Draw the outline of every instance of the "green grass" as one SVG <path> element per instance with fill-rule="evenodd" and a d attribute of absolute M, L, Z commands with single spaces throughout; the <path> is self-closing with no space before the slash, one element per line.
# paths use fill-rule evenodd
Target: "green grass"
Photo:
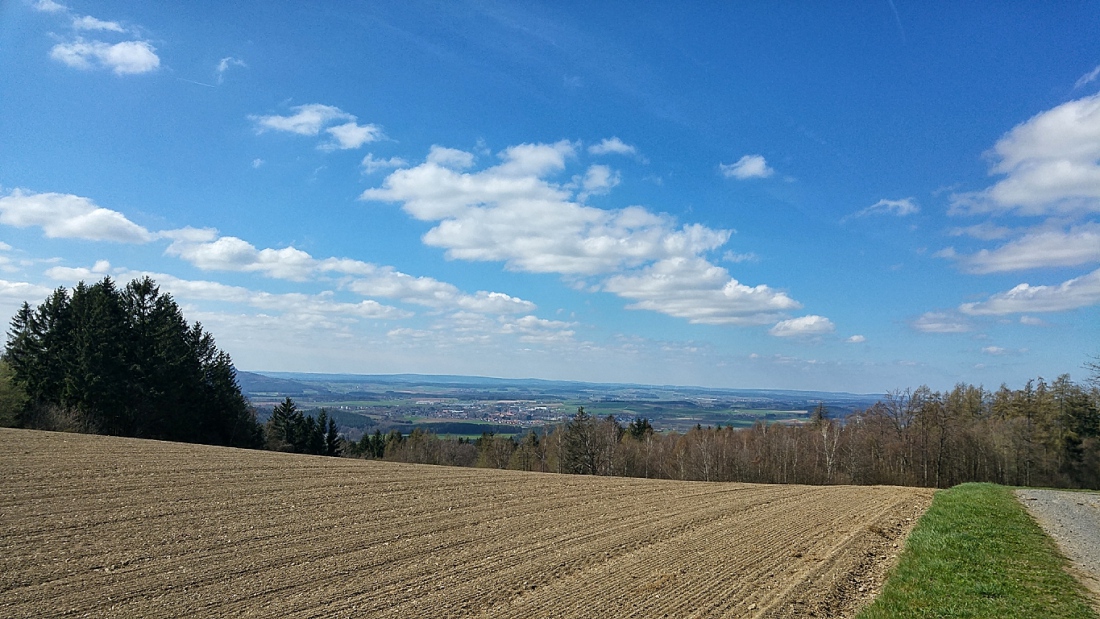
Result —
<path fill-rule="evenodd" d="M 877 600 L 859 615 L 857 619 L 932 618 L 936 617 L 1010 619 L 1068 618 L 1097 619 L 1098 615 L 1088 606 L 1082 586 L 1063 569 L 1066 563 L 1050 538 L 1046 536 L 1015 498 L 1011 489 L 999 485 L 970 483 L 937 493 L 931 506 L 910 535 L 898 565 Z"/>

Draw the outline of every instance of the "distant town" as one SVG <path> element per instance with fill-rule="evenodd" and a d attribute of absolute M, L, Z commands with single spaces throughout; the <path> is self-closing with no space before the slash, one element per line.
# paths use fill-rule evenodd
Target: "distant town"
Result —
<path fill-rule="evenodd" d="M 613 416 L 625 424 L 638 416 L 648 419 L 657 431 L 685 431 L 697 425 L 747 427 L 758 421 L 802 424 L 816 407 L 823 404 L 831 416 L 841 418 L 878 402 L 879 395 L 771 390 L 743 390 L 669 386 L 608 384 L 453 376 L 403 375 L 330 375 L 239 371 L 238 378 L 242 388 L 263 421 L 275 405 L 291 397 L 302 410 L 325 409 L 338 423 L 343 434 L 353 440 L 367 432 L 409 431 L 418 427 L 445 436 L 478 436 L 486 432 L 511 436 L 563 421 L 581 407 L 594 416 Z"/>

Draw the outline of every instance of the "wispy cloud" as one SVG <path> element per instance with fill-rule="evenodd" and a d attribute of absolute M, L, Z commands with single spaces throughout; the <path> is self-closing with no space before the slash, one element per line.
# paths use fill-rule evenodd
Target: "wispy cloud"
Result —
<path fill-rule="evenodd" d="M 882 199 L 867 207 L 849 215 L 842 219 L 842 222 L 855 218 L 860 218 L 875 215 L 891 215 L 899 217 L 903 217 L 920 213 L 920 209 L 913 197 L 909 197 L 898 200 Z"/>
<path fill-rule="evenodd" d="M 965 318 L 952 312 L 927 312 L 911 322 L 910 326 L 915 330 L 926 333 L 962 333 L 972 331 L 972 326 Z"/>
<path fill-rule="evenodd" d="M 1100 75 L 1100 65 L 1098 65 L 1089 72 L 1083 75 L 1075 82 L 1074 87 L 1075 90 L 1083 87 L 1096 80 Z"/>
<path fill-rule="evenodd" d="M 408 162 L 405 159 L 397 157 L 392 157 L 388 159 L 375 158 L 372 153 L 368 153 L 361 162 L 362 169 L 365 174 L 372 174 L 378 171 L 404 167 L 408 166 Z"/>
<path fill-rule="evenodd" d="M 73 17 L 72 26 L 75 30 L 94 31 L 107 31 L 121 33 L 126 31 L 118 22 L 101 20 L 91 16 Z"/>
<path fill-rule="evenodd" d="M 225 74 L 229 69 L 234 67 L 247 68 L 248 66 L 243 60 L 233 57 L 225 57 L 220 59 L 215 68 L 216 80 L 218 84 L 224 83 Z"/>

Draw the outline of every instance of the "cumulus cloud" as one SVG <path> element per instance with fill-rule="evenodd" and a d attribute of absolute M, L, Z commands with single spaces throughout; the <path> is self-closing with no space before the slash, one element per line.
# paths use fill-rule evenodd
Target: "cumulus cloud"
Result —
<path fill-rule="evenodd" d="M 606 210 L 583 205 L 581 197 L 594 189 L 609 190 L 616 180 L 605 166 L 590 166 L 583 181 L 565 185 L 550 180 L 550 176 L 562 172 L 577 153 L 577 146 L 565 140 L 552 144 L 524 144 L 504 149 L 497 165 L 471 172 L 475 159 L 472 153 L 434 146 L 423 164 L 390 173 L 379 187 L 366 190 L 361 199 L 397 202 L 414 218 L 437 223 L 422 238 L 427 245 L 444 248 L 449 259 L 503 262 L 509 270 L 540 273 L 555 273 L 572 278 L 594 276 L 602 278 L 598 288 L 633 301 L 631 309 L 645 309 L 708 324 L 762 324 L 783 318 L 778 313 L 801 306 L 784 293 L 765 286 L 745 286 L 704 257 L 727 242 L 732 232 L 694 224 L 679 225 L 670 215 L 654 213 L 638 206 Z"/>
<path fill-rule="evenodd" d="M 360 125 L 355 122 L 348 122 L 343 124 L 327 128 L 325 132 L 333 137 L 333 141 L 320 146 L 325 150 L 345 150 L 359 148 L 365 144 L 379 140 L 383 137 L 382 129 L 374 124 Z"/>
<path fill-rule="evenodd" d="M 1031 232 L 992 251 L 984 249 L 970 255 L 960 256 L 953 251 L 940 254 L 944 257 L 959 259 L 964 269 L 972 273 L 983 274 L 1049 267 L 1075 266 L 1100 262 L 1100 224 L 1090 223 L 1072 227 L 1068 231 L 1056 230 L 1042 230 Z"/>
<path fill-rule="evenodd" d="M 986 301 L 967 303 L 960 306 L 960 312 L 971 315 L 1001 315 L 1019 313 L 1038 313 L 1066 311 L 1100 304 L 1100 268 L 1086 275 L 1068 280 L 1058 285 L 1033 285 L 1022 283 L 1007 291 L 990 296 Z"/>
<path fill-rule="evenodd" d="M 615 154 L 624 155 L 634 155 L 638 153 L 634 146 L 626 144 L 617 137 L 611 137 L 603 140 L 597 144 L 590 145 L 587 150 L 590 154 L 597 155 Z"/>
<path fill-rule="evenodd" d="M 382 170 L 405 167 L 409 164 L 407 161 L 398 157 L 393 157 L 386 159 L 375 158 L 373 154 L 369 153 L 363 159 L 361 163 L 364 173 L 369 174 Z"/>
<path fill-rule="evenodd" d="M 51 58 L 73 68 L 88 70 L 99 68 L 109 69 L 117 75 L 126 75 L 139 74 L 154 71 L 160 66 L 160 60 L 151 44 L 146 41 L 128 41 L 112 44 L 100 41 L 78 38 L 72 41 L 57 44 L 50 51 Z"/>
<path fill-rule="evenodd" d="M 919 206 L 915 203 L 914 198 L 910 197 L 899 200 L 881 199 L 877 202 L 845 218 L 845 220 L 852 218 L 858 218 L 873 215 L 891 215 L 902 217 L 919 213 Z"/>
<path fill-rule="evenodd" d="M 295 113 L 289 116 L 273 115 L 252 115 L 248 118 L 254 122 L 257 133 L 263 133 L 267 131 L 281 131 L 307 136 L 317 136 L 323 130 L 333 139 L 318 146 L 324 150 L 342 150 L 358 148 L 367 143 L 381 139 L 384 135 L 380 127 L 371 124 L 359 125 L 355 116 L 334 106 L 319 104 L 307 104 L 291 108 Z"/>
<path fill-rule="evenodd" d="M 770 334 L 777 337 L 813 337 L 828 334 L 835 331 L 835 325 L 827 318 L 815 314 L 781 321 L 768 330 Z"/>
<path fill-rule="evenodd" d="M 765 159 L 762 155 L 755 154 L 742 156 L 738 161 L 732 164 L 720 164 L 719 167 L 723 175 L 728 178 L 732 177 L 742 180 L 754 178 L 765 178 L 771 176 L 775 170 L 768 166 Z"/>
<path fill-rule="evenodd" d="M 858 335 L 853 335 L 846 339 L 846 342 L 851 343 L 864 343 L 866 340 L 865 336 L 856 334 Z"/>
<path fill-rule="evenodd" d="M 972 328 L 968 322 L 963 318 L 951 312 L 927 312 L 910 323 L 912 328 L 918 331 L 929 333 L 960 333 L 969 332 Z"/>
<path fill-rule="evenodd" d="M 986 190 L 952 195 L 951 214 L 1008 213 L 1029 216 L 1100 211 L 1100 93 L 1094 95 L 1071 101 L 1039 114 L 1012 129 L 998 141 L 988 155 L 994 161 L 990 172 L 1004 177 Z"/>
<path fill-rule="evenodd" d="M 7 196 L 0 198 L 0 223 L 21 228 L 36 226 L 42 228 L 47 238 L 75 238 L 98 241 L 110 241 L 122 243 L 145 243 L 153 240 L 156 236 L 144 228 L 132 222 L 119 212 L 100 207 L 88 198 L 70 194 L 50 193 L 36 193 L 15 189 Z"/>
<path fill-rule="evenodd" d="M 588 169 L 581 183 L 583 190 L 579 195 L 579 199 L 583 200 L 589 195 L 601 195 L 607 193 L 621 182 L 621 178 L 619 174 L 611 170 L 608 166 L 600 165 L 592 165 Z"/>
<path fill-rule="evenodd" d="M 801 304 L 786 295 L 765 285 L 747 286 L 732 278 L 727 270 L 699 258 L 676 257 L 661 260 L 639 271 L 610 277 L 603 286 L 605 290 L 634 301 L 626 308 L 649 310 L 684 319 L 694 324 L 762 325 L 777 320 L 783 312 L 800 308 Z"/>

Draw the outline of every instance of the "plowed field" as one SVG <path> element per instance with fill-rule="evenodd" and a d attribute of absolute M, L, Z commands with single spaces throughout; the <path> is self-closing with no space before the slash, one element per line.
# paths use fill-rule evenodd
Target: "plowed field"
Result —
<path fill-rule="evenodd" d="M 931 491 L 889 487 L 819 487 L 677 482 L 422 466 L 281 454 L 105 437 L 0 429 L 0 617 L 80 616 L 123 617 L 177 616 L 342 617 L 699 617 L 846 616 L 873 594 L 910 526 L 930 503 Z"/>

